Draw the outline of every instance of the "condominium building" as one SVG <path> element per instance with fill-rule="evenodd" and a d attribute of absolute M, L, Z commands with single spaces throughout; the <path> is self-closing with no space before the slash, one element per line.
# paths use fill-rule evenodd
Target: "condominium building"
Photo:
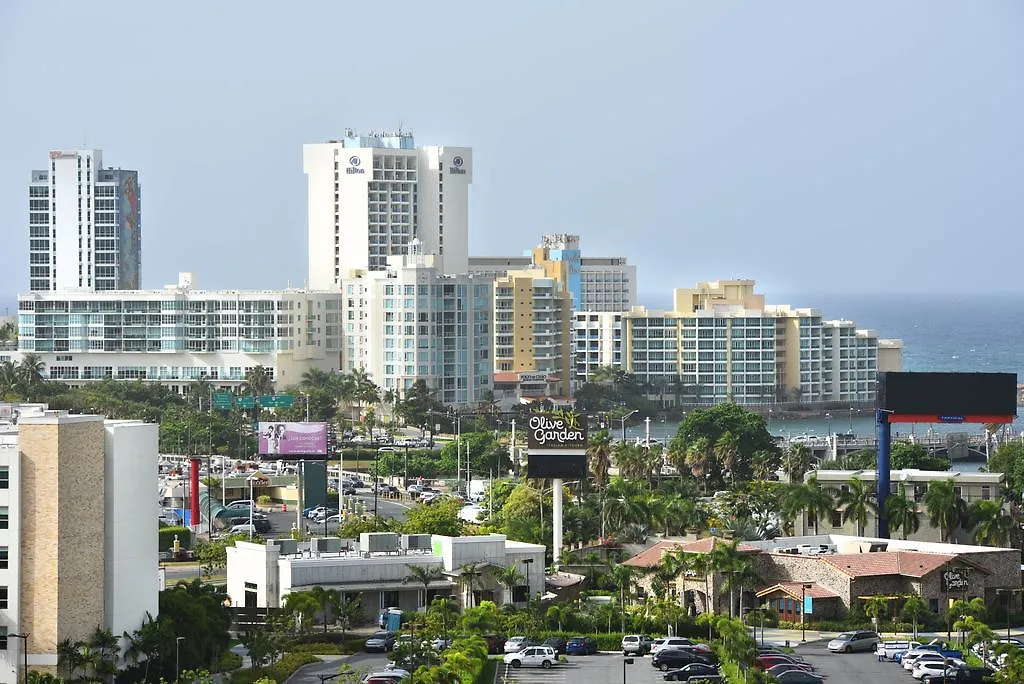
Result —
<path fill-rule="evenodd" d="M 439 256 L 438 266 L 444 273 L 466 273 L 468 269 L 468 200 L 472 174 L 472 152 L 471 148 L 438 146 L 416 147 L 412 133 L 403 131 L 360 135 L 349 128 L 343 138 L 304 146 L 303 157 L 308 186 L 309 285 L 315 289 L 326 290 L 338 288 L 344 275 L 354 270 L 370 271 L 387 269 L 389 256 L 408 254 L 411 241 L 418 239 L 424 253 Z"/>
<path fill-rule="evenodd" d="M 36 291 L 76 290 L 93 291 L 137 289 L 141 280 L 141 190 L 136 171 L 103 167 L 102 151 L 95 149 L 79 150 L 50 150 L 48 169 L 32 171 L 29 189 L 29 290 Z"/>
<path fill-rule="evenodd" d="M 577 382 L 588 382 L 596 371 L 603 367 L 623 368 L 622 347 L 622 320 L 623 316 L 622 312 L 574 311 L 573 316 L 573 327 L 572 338 L 574 371 Z"/>
<path fill-rule="evenodd" d="M 109 379 L 135 379 L 159 381 L 183 392 L 191 381 L 205 379 L 225 388 L 243 383 L 247 370 L 260 365 L 267 368 L 277 382 L 295 384 L 309 368 L 340 369 L 342 293 L 304 290 L 246 291 L 195 289 L 191 274 L 181 274 L 177 285 L 162 290 L 85 292 L 37 292 L 19 295 L 19 352 L 36 352 L 44 362 L 48 378 L 75 384 L 85 381 Z"/>
<path fill-rule="evenodd" d="M 529 381 L 545 383 L 547 396 L 566 397 L 570 395 L 571 379 L 570 315 L 571 298 L 559 280 L 549 277 L 540 269 L 512 271 L 494 281 L 494 370 L 496 379 L 507 380 L 509 373 L 521 374 L 526 373 Z"/>
<path fill-rule="evenodd" d="M 542 237 L 541 244 L 517 257 L 469 257 L 469 272 L 482 277 L 496 278 L 506 275 L 509 271 L 536 268 L 543 270 L 548 276 L 563 282 L 572 299 L 572 311 L 619 312 L 627 310 L 636 304 L 636 266 L 628 263 L 625 257 L 582 257 L 579 235 L 566 234 L 547 234 Z"/>
<path fill-rule="evenodd" d="M 419 243 L 413 241 L 410 255 L 390 256 L 386 270 L 365 270 L 349 272 L 340 280 L 343 299 L 341 330 L 343 341 L 343 368 L 348 371 L 363 367 L 384 390 L 404 390 L 420 378 L 436 393 L 437 399 L 451 405 L 470 406 L 480 402 L 493 385 L 492 336 L 492 281 L 467 275 L 446 275 L 441 269 L 439 255 L 419 254 Z"/>
<path fill-rule="evenodd" d="M 876 331 L 858 329 L 851 321 L 824 321 L 817 310 L 765 305 L 763 295 L 755 293 L 752 279 L 699 283 L 695 289 L 675 289 L 673 310 L 663 311 L 636 307 L 622 314 L 619 328 L 590 321 L 591 312 L 578 312 L 574 345 L 577 379 L 585 379 L 610 358 L 614 363 L 616 347 L 621 348 L 620 366 L 673 402 L 710 403 L 729 401 L 747 405 L 789 401 L 818 402 L 873 402 L 880 355 L 887 371 L 900 368 L 902 344 L 899 340 L 880 340 Z"/>
<path fill-rule="evenodd" d="M 56 673 L 59 643 L 88 639 L 96 629 L 108 629 L 116 636 L 139 628 L 148 614 L 158 616 L 158 542 L 152 522 L 159 512 L 153 490 L 139 484 L 157 480 L 158 426 L 137 421 L 105 421 L 102 416 L 70 415 L 50 411 L 34 414 L 24 411 L 16 425 L 0 425 L 0 681 L 16 682 L 19 666 L 27 659 L 29 669 Z M 15 634 L 29 635 L 25 641 L 11 636 Z"/>

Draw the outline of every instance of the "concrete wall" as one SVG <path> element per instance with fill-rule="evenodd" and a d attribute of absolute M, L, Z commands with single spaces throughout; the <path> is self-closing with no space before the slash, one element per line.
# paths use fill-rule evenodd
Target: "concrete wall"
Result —
<path fill-rule="evenodd" d="M 115 636 L 138 629 L 148 613 L 156 618 L 158 614 L 158 541 L 154 531 L 154 522 L 160 510 L 153 489 L 145 484 L 156 481 L 157 475 L 159 425 L 136 421 L 106 421 L 105 426 L 105 543 L 106 549 L 104 583 L 106 626 Z"/>

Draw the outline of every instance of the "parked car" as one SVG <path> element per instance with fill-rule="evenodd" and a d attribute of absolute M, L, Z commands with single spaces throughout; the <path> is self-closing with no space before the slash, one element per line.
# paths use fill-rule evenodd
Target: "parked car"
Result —
<path fill-rule="evenodd" d="M 272 526 L 269 520 L 264 516 L 258 518 L 254 516 L 253 519 L 253 525 L 256 531 L 262 533 L 271 531 Z"/>
<path fill-rule="evenodd" d="M 371 635 L 366 641 L 364 645 L 365 651 L 370 652 L 376 651 L 387 652 L 393 649 L 396 643 L 396 636 L 393 632 L 385 631 L 378 631 Z"/>
<path fill-rule="evenodd" d="M 593 638 L 586 636 L 580 636 L 569 639 L 566 645 L 566 655 L 593 655 L 598 653 L 598 648 L 597 643 Z"/>
<path fill-rule="evenodd" d="M 488 654 L 494 655 L 503 653 L 503 649 L 506 639 L 503 635 L 489 634 L 482 637 L 487 643 L 488 647 Z"/>
<path fill-rule="evenodd" d="M 812 671 L 812 666 L 804 662 L 798 661 L 786 654 L 758 654 L 755 658 L 755 667 L 766 670 L 778 665 L 783 664 L 793 665 L 798 669 L 805 671 Z"/>
<path fill-rule="evenodd" d="M 411 679 L 411 675 L 408 671 L 400 669 L 393 669 L 380 672 L 376 672 L 368 674 L 361 680 L 361 684 L 394 684 L 407 681 Z"/>
<path fill-rule="evenodd" d="M 934 674 L 925 674 L 922 678 L 923 684 L 980 684 L 988 680 L 996 673 L 993 669 L 986 667 L 959 666 L 946 668 L 942 673 Z"/>
<path fill-rule="evenodd" d="M 655 641 L 646 635 L 625 635 L 621 641 L 621 649 L 624 656 L 635 655 L 641 657 L 652 651 L 652 646 Z"/>
<path fill-rule="evenodd" d="M 1018 648 L 1024 649 L 1024 641 L 1013 637 L 1003 637 L 987 644 L 979 643 L 974 645 L 971 650 L 980 657 L 986 650 L 990 654 L 994 653 L 998 647 L 1006 645 L 1014 646 Z"/>
<path fill-rule="evenodd" d="M 913 650 L 906 655 L 900 660 L 905 670 L 912 672 L 915 666 L 920 662 L 944 662 L 948 660 L 958 661 L 953 664 L 962 664 L 963 660 L 963 655 L 961 651 L 945 650 L 935 651 L 927 650 L 914 654 Z"/>
<path fill-rule="evenodd" d="M 765 672 L 773 677 L 788 671 L 795 670 L 807 671 L 806 668 L 800 666 L 800 664 L 792 662 L 780 662 L 780 663 L 773 665 L 765 670 Z"/>
<path fill-rule="evenodd" d="M 663 675 L 663 679 L 667 681 L 689 681 L 694 680 L 702 682 L 719 682 L 723 681 L 722 676 L 717 668 L 708 664 L 698 663 L 692 663 L 680 669 L 670 670 Z"/>
<path fill-rule="evenodd" d="M 663 647 L 656 652 L 652 658 L 652 666 L 665 672 L 675 669 L 680 669 L 692 663 L 712 664 L 707 655 L 698 653 L 690 649 L 680 648 L 667 648 Z"/>
<path fill-rule="evenodd" d="M 510 665 L 514 668 L 524 667 L 541 667 L 545 669 L 549 669 L 558 663 L 558 656 L 554 649 L 548 646 L 530 646 L 516 652 L 506 654 L 503 659 L 504 663 Z"/>
<path fill-rule="evenodd" d="M 792 670 L 782 673 L 776 677 L 777 684 L 820 684 L 824 682 L 824 678 L 818 675 L 806 671 L 798 670 Z"/>
<path fill-rule="evenodd" d="M 231 502 L 227 504 L 226 508 L 254 508 L 255 506 L 254 502 L 250 499 L 245 500 L 236 500 Z"/>
<path fill-rule="evenodd" d="M 949 668 L 965 665 L 964 661 L 959 661 L 951 659 L 934 660 L 932 659 L 918 659 L 915 664 L 911 674 L 915 679 L 922 679 L 926 676 L 940 676 Z"/>
<path fill-rule="evenodd" d="M 340 490 L 339 490 L 342 495 L 357 495 L 357 489 L 355 485 L 347 483 L 344 484 L 343 483 Z"/>
<path fill-rule="evenodd" d="M 565 639 L 560 637 L 549 637 L 542 642 L 541 646 L 547 646 L 555 650 L 556 654 L 562 655 L 566 654 L 567 643 Z"/>
<path fill-rule="evenodd" d="M 528 639 L 526 636 L 514 636 L 507 639 L 504 644 L 503 649 L 505 654 L 518 652 L 524 648 Z"/>
<path fill-rule="evenodd" d="M 880 641 L 876 646 L 875 653 L 881 658 L 889 660 L 895 660 L 898 654 L 906 652 L 921 645 L 918 641 L 909 641 L 897 640 L 895 641 Z"/>
<path fill-rule="evenodd" d="M 434 650 L 438 651 L 442 651 L 448 648 L 452 645 L 453 641 L 452 637 L 437 637 L 431 641 L 431 645 Z"/>
<path fill-rule="evenodd" d="M 828 643 L 827 647 L 829 651 L 836 653 L 840 652 L 847 653 L 858 651 L 874 651 L 880 639 L 875 631 L 856 631 L 842 633 Z"/>
<path fill-rule="evenodd" d="M 255 525 L 251 525 L 247 523 L 243 524 L 239 524 L 233 525 L 230 529 L 229 534 L 256 534 L 257 532 Z"/>
<path fill-rule="evenodd" d="M 653 655 L 663 648 L 686 648 L 710 654 L 711 650 L 707 645 L 695 642 L 690 639 L 682 637 L 667 637 L 653 640 L 651 644 L 650 651 Z"/>

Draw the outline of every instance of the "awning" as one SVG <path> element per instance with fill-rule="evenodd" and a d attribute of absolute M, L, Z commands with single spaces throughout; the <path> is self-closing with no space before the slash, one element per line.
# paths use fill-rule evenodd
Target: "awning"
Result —
<path fill-rule="evenodd" d="M 334 584 L 320 583 L 308 585 L 298 585 L 290 587 L 290 591 L 303 591 L 312 586 L 320 586 L 326 589 L 332 589 L 345 592 L 380 591 L 409 590 L 414 592 L 423 588 L 422 583 L 410 581 L 406 582 L 399 580 L 390 582 L 352 583 L 348 584 L 344 583 Z M 439 589 L 449 589 L 453 587 L 454 583 L 444 580 L 434 580 L 428 586 L 428 590 Z"/>

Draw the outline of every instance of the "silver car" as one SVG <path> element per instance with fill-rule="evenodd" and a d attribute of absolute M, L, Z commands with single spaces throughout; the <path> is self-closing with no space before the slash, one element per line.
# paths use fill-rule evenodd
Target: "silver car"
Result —
<path fill-rule="evenodd" d="M 847 653 L 858 651 L 874 651 L 880 640 L 876 632 L 870 631 L 856 631 L 852 632 L 845 632 L 840 634 L 829 642 L 827 646 L 829 651 L 836 653 L 840 652 Z"/>

